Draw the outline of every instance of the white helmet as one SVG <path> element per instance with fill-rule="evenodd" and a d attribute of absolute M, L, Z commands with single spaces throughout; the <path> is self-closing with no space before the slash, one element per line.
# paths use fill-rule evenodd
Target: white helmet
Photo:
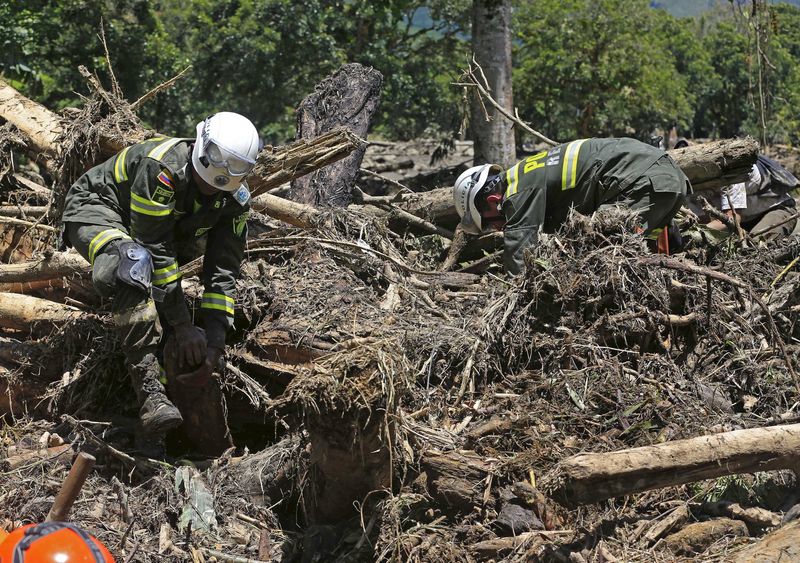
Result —
<path fill-rule="evenodd" d="M 485 164 L 469 168 L 459 176 L 454 185 L 453 195 L 456 209 L 461 218 L 462 229 L 469 234 L 479 234 L 483 231 L 482 218 L 475 204 L 475 198 L 486 184 L 490 174 L 497 175 L 501 173 L 502 169 L 499 165 L 491 164 Z"/>
<path fill-rule="evenodd" d="M 239 188 L 245 176 L 252 171 L 257 156 L 262 146 L 257 130 L 250 120 L 239 114 L 230 112 L 221 112 L 207 118 L 196 126 L 197 135 L 192 154 L 192 163 L 201 178 L 210 185 L 222 191 L 233 192 Z"/>

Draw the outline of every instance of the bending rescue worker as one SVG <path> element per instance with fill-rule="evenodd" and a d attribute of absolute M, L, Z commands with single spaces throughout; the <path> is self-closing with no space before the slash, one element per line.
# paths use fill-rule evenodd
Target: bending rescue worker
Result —
<path fill-rule="evenodd" d="M 220 112 L 196 125 L 196 139 L 156 137 L 126 148 L 110 159 L 88 171 L 71 186 L 66 197 L 63 219 L 66 239 L 91 264 L 93 285 L 102 296 L 112 298 L 111 308 L 127 366 L 140 406 L 137 442 L 148 448 L 162 444 L 165 431 L 182 424 L 181 414 L 167 397 L 161 382 L 157 353 L 162 334 L 159 314 L 175 333 L 179 366 L 195 370 L 195 381 L 208 381 L 224 350 L 226 333 L 233 323 L 235 288 L 244 254 L 250 194 L 243 178 L 252 171 L 261 143 L 255 127 L 248 119 L 236 113 Z M 205 332 L 194 325 L 181 288 L 179 255 L 194 248 L 197 239 L 207 236 L 202 279 L 204 290 L 201 306 Z"/>
<path fill-rule="evenodd" d="M 507 272 L 518 274 L 523 270 L 523 251 L 535 245 L 540 231 L 553 232 L 565 221 L 571 208 L 588 215 L 605 206 L 626 205 L 641 216 L 641 230 L 649 239 L 658 237 L 684 202 L 686 195 L 691 192 L 690 183 L 682 171 L 663 150 L 629 138 L 593 138 L 573 141 L 534 154 L 505 171 L 498 165 L 486 164 L 470 168 L 460 175 L 454 186 L 454 200 L 464 230 L 472 235 L 501 229 L 504 234 L 504 266 Z"/>

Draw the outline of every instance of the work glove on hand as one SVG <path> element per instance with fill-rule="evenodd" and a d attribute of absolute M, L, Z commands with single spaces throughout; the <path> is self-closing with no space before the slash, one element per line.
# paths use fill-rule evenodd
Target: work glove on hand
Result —
<path fill-rule="evenodd" d="M 190 323 L 185 323 L 174 326 L 177 349 L 178 361 L 178 367 L 184 369 L 189 369 L 202 363 L 207 354 L 207 343 L 204 331 Z"/>
<path fill-rule="evenodd" d="M 215 370 L 219 367 L 220 359 L 224 350 L 214 347 L 208 347 L 205 360 L 200 367 L 190 373 L 186 373 L 178 376 L 178 381 L 185 385 L 199 387 L 205 386 L 210 380 Z"/>

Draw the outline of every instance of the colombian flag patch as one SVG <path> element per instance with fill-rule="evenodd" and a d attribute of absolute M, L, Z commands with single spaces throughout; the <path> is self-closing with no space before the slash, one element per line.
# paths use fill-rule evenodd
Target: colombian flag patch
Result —
<path fill-rule="evenodd" d="M 173 189 L 173 181 L 168 171 L 163 170 L 158 174 L 157 179 L 158 181 L 169 189 Z"/>

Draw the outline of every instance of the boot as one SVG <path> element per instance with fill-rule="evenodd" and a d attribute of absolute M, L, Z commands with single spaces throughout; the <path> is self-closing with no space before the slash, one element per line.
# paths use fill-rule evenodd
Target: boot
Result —
<path fill-rule="evenodd" d="M 159 380 L 160 367 L 154 354 L 146 353 L 142 360 L 129 366 L 130 375 L 136 392 L 140 407 L 139 415 L 142 433 L 146 436 L 163 436 L 167 431 L 180 425 L 183 421 L 181 414 L 172 402 L 166 396 L 164 387 Z"/>

